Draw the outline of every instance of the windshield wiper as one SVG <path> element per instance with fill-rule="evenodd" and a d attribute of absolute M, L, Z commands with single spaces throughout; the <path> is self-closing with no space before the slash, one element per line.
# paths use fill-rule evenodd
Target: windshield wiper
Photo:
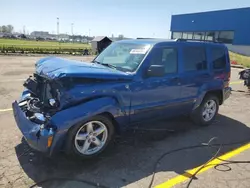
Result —
<path fill-rule="evenodd" d="M 95 60 L 91 61 L 94 63 L 100 64 L 104 66 L 110 67 L 111 68 L 115 68 L 116 70 L 117 67 L 111 64 L 106 63 L 102 63 Z"/>

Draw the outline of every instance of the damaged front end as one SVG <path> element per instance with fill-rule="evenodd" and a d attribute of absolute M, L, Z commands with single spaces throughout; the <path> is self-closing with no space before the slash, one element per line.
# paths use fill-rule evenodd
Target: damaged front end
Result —
<path fill-rule="evenodd" d="M 111 109 L 110 105 L 113 104 L 113 100 L 106 99 L 108 95 L 115 95 L 114 89 L 113 91 L 111 87 L 118 83 L 131 81 L 134 75 L 124 72 L 96 63 L 87 63 L 53 57 L 48 57 L 40 60 L 35 64 L 35 72 L 33 76 L 28 78 L 23 84 L 26 89 L 22 94 L 19 101 L 15 101 L 12 105 L 16 123 L 30 146 L 35 149 L 44 152 L 48 152 L 50 156 L 55 152 L 63 149 L 66 136 L 68 129 L 72 126 L 87 118 L 89 118 L 91 114 L 100 113 L 107 110 L 104 108 Z M 106 104 L 105 108 L 97 102 L 93 103 L 89 101 L 100 100 L 102 97 L 105 102 L 110 100 L 111 104 Z"/>
<path fill-rule="evenodd" d="M 59 89 L 56 85 L 55 81 L 50 80 L 35 74 L 33 78 L 31 77 L 26 80 L 23 85 L 27 88 L 22 94 L 20 100 L 13 102 L 12 106 L 15 118 L 17 125 L 21 131 L 28 144 L 34 149 L 43 152 L 49 152 L 50 148 L 52 145 L 53 138 L 57 130 L 56 126 L 51 124 L 51 117 L 55 114 L 58 109 L 59 105 Z"/>

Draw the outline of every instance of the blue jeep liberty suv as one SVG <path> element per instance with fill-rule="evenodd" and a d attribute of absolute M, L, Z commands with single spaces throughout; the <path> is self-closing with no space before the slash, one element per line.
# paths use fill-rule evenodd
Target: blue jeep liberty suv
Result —
<path fill-rule="evenodd" d="M 36 150 L 52 155 L 55 151 L 64 150 L 68 153 L 83 158 L 91 158 L 103 152 L 114 136 L 132 125 L 157 118 L 165 118 L 187 114 L 199 125 L 203 126 L 211 124 L 218 112 L 219 106 L 230 96 L 231 90 L 229 86 L 230 76 L 230 62 L 227 48 L 222 44 L 217 43 L 175 40 L 138 39 L 114 42 L 109 46 L 90 63 L 76 61 L 53 57 L 42 58 L 35 63 L 36 70 L 33 76 L 29 77 L 23 84 L 25 88 L 20 99 L 12 104 L 15 119 L 17 124 L 28 144 Z"/>

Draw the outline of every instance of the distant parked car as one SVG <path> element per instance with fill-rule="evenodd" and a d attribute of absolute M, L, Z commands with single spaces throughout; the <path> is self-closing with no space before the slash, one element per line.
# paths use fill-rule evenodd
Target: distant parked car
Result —
<path fill-rule="evenodd" d="M 27 38 L 26 35 L 22 34 L 18 36 L 18 38 L 25 39 Z"/>
<path fill-rule="evenodd" d="M 5 34 L 4 33 L 3 38 L 13 39 L 16 39 L 17 37 L 11 34 Z"/>
<path fill-rule="evenodd" d="M 44 41 L 46 39 L 41 37 L 36 37 L 36 41 Z"/>
<path fill-rule="evenodd" d="M 89 50 L 88 49 L 84 49 L 83 51 L 83 55 L 89 55 Z"/>
<path fill-rule="evenodd" d="M 53 57 L 44 58 L 36 62 L 36 71 L 33 78 L 28 78 L 23 85 L 27 88 L 22 94 L 21 99 L 12 104 L 15 118 L 17 125 L 32 148 L 50 154 L 63 149 L 68 153 L 84 158 L 89 158 L 101 154 L 112 140 L 115 134 L 119 134 L 130 126 L 150 120 L 189 114 L 198 125 L 203 126 L 211 124 L 216 117 L 220 105 L 230 96 L 231 90 L 229 86 L 230 76 L 230 67 L 228 51 L 224 45 L 213 43 L 179 41 L 169 40 L 129 40 L 111 43 L 108 47 L 90 63 L 79 62 Z"/>

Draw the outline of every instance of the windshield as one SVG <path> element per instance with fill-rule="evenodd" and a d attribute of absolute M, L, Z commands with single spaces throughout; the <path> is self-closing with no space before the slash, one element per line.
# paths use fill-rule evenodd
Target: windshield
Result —
<path fill-rule="evenodd" d="M 94 61 L 95 62 L 109 66 L 125 72 L 131 72 L 135 71 L 142 61 L 148 51 L 150 47 L 150 45 L 139 44 L 127 43 L 113 43 L 105 49 Z"/>

